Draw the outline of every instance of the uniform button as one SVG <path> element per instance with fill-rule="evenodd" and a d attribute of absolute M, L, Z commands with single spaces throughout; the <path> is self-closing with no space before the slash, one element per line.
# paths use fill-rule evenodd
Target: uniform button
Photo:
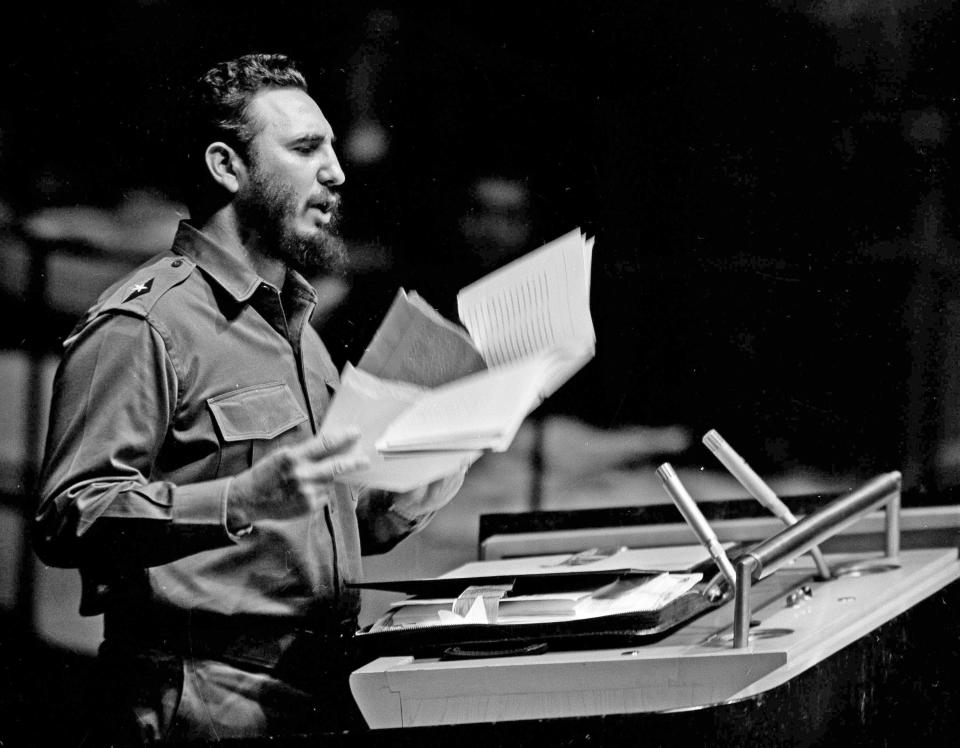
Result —
<path fill-rule="evenodd" d="M 171 266 L 175 268 L 179 267 L 181 266 L 183 261 L 180 259 L 176 259 L 172 261 Z"/>

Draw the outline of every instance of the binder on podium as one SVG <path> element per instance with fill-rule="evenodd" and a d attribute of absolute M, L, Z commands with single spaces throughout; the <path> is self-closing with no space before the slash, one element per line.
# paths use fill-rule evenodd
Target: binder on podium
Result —
<path fill-rule="evenodd" d="M 716 577 L 711 560 L 699 560 L 685 569 L 646 569 L 632 562 L 639 558 L 638 552 L 619 548 L 614 553 L 585 565 L 583 553 L 561 556 L 530 557 L 509 562 L 480 562 L 462 567 L 453 575 L 427 579 L 364 582 L 353 586 L 405 593 L 411 596 L 395 603 L 377 621 L 356 634 L 355 640 L 364 653 L 375 655 L 405 653 L 443 658 L 497 656 L 590 647 L 638 644 L 653 640 L 728 600 L 732 590 Z M 699 557 L 699 549 L 693 548 L 693 557 Z"/>

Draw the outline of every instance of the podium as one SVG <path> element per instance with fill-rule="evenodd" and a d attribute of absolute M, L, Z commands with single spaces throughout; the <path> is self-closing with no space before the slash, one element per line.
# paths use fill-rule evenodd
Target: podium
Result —
<path fill-rule="evenodd" d="M 951 742 L 959 725 L 953 702 L 960 689 L 960 556 L 960 506 L 929 506 L 900 509 L 892 516 L 898 541 L 890 555 L 891 524 L 882 512 L 870 511 L 851 518 L 819 546 L 836 576 L 821 580 L 810 556 L 799 555 L 752 585 L 747 640 L 735 647 L 736 600 L 731 600 L 646 645 L 469 659 L 416 658 L 403 653 L 377 658 L 351 674 L 351 688 L 376 744 L 408 745 L 469 740 L 494 745 L 661 744 L 811 744 L 827 738 L 888 742 L 906 739 Z M 492 559 L 570 552 L 612 545 L 646 549 L 653 565 L 658 556 L 681 553 L 696 540 L 672 507 L 643 507 L 625 515 L 623 510 L 491 516 L 481 521 L 481 558 Z M 784 526 L 747 501 L 703 505 L 721 542 L 754 542 L 780 535 Z M 811 513 L 821 497 L 787 500 L 798 514 Z"/>

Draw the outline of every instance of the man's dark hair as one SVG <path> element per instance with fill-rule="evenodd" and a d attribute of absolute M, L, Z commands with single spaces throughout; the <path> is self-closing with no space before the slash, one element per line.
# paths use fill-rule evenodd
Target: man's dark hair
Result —
<path fill-rule="evenodd" d="M 191 209 L 205 203 L 210 192 L 210 181 L 204 158 L 207 146 L 214 141 L 222 141 L 235 148 L 246 159 L 250 144 L 258 131 L 257 124 L 248 118 L 248 108 L 253 98 L 262 91 L 279 88 L 295 88 L 307 91 L 307 81 L 288 57 L 281 54 L 251 54 L 215 64 L 195 82 L 188 101 L 189 111 L 184 123 L 187 128 L 183 139 L 186 162 L 184 197 Z"/>

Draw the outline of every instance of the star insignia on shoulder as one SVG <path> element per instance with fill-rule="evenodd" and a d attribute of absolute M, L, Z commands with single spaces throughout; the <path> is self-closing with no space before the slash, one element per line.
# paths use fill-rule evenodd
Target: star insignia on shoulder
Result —
<path fill-rule="evenodd" d="M 131 286 L 128 291 L 128 295 L 124 298 L 123 302 L 125 303 L 145 294 L 151 290 L 154 278 L 151 278 L 141 283 L 137 283 Z"/>

